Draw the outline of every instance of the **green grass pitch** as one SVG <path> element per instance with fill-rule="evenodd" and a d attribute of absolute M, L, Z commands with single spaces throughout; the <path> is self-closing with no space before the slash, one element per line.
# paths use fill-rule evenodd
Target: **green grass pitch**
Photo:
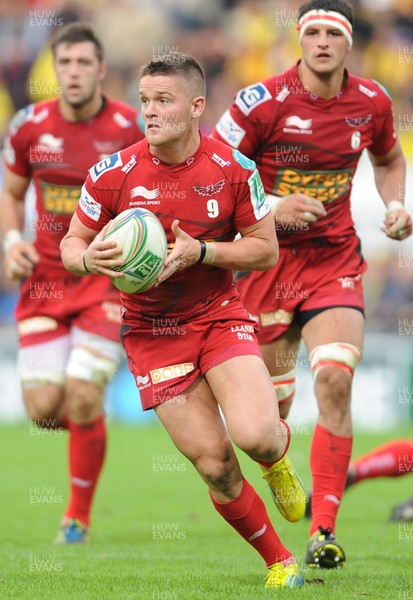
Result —
<path fill-rule="evenodd" d="M 386 521 L 391 507 L 413 494 L 413 476 L 364 482 L 346 492 L 338 522 L 337 537 L 347 553 L 347 565 L 340 571 L 304 570 L 305 584 L 300 590 L 263 590 L 264 566 L 260 556 L 222 520 L 212 507 L 205 486 L 189 463 L 177 451 L 162 428 L 155 423 L 143 428 L 109 423 L 109 443 L 107 459 L 94 506 L 91 543 L 83 546 L 56 546 L 52 544 L 68 494 L 66 459 L 67 436 L 53 432 L 39 433 L 27 424 L 0 427 L 0 449 L 1 481 L 0 598 L 32 599 L 195 600 L 248 600 L 292 597 L 342 600 L 365 598 L 392 600 L 413 600 L 413 524 L 397 524 Z M 258 468 L 242 454 L 240 460 L 245 474 L 264 499 L 278 533 L 302 566 L 308 537 L 308 521 L 292 524 L 283 520 L 273 505 Z M 308 427 L 293 437 L 290 455 L 307 487 L 310 482 L 308 460 L 311 435 Z M 390 439 L 403 436 L 413 438 L 413 426 L 401 430 L 378 434 L 355 433 L 354 456 Z"/>

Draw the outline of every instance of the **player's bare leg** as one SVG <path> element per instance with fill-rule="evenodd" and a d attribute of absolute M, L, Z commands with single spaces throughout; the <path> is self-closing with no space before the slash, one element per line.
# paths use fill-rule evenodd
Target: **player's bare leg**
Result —
<path fill-rule="evenodd" d="M 98 480 L 103 466 L 106 447 L 106 429 L 104 417 L 102 411 L 104 387 L 81 379 L 67 377 L 65 395 L 70 434 L 69 443 L 70 498 L 63 517 L 57 543 L 74 543 L 87 541 L 90 519 L 90 514 Z"/>
<path fill-rule="evenodd" d="M 52 429 L 65 428 L 69 430 L 69 460 L 71 495 L 62 523 L 60 532 L 56 542 L 61 543 L 77 543 L 86 541 L 90 522 L 90 513 L 97 482 L 103 465 L 106 443 L 106 431 L 102 413 L 103 393 L 106 384 L 112 376 L 120 360 L 121 349 L 119 344 L 74 328 L 74 333 L 35 346 L 25 347 L 20 350 L 19 368 L 22 381 L 23 395 L 29 416 L 36 425 Z M 77 346 L 69 350 L 74 337 L 83 344 L 81 348 Z M 89 340 L 90 347 L 86 346 L 85 335 Z M 74 377 L 69 374 L 79 373 L 80 377 Z M 97 347 L 101 347 L 103 354 L 97 352 Z"/>
<path fill-rule="evenodd" d="M 63 518 L 60 534 L 56 542 L 61 543 L 81 542 L 86 541 L 90 523 L 90 515 L 97 484 L 103 465 L 106 447 L 106 428 L 102 408 L 105 387 L 113 376 L 120 361 L 121 353 L 120 344 L 97 335 L 73 327 L 72 336 L 74 344 L 67 364 L 66 373 L 65 399 L 70 427 L 69 450 L 69 463 L 71 496 Z"/>
<path fill-rule="evenodd" d="M 33 424 L 39 427 L 52 429 L 67 428 L 67 423 L 65 419 L 64 398 L 64 389 L 62 385 L 48 384 L 34 387 L 22 387 L 23 398 L 29 418 Z"/>
<path fill-rule="evenodd" d="M 284 546 L 273 528 L 263 502 L 254 489 L 243 477 L 236 457 L 218 408 L 217 402 L 206 380 L 200 377 L 181 395 L 156 407 L 157 414 L 178 449 L 192 462 L 209 489 L 210 496 L 216 510 L 245 540 L 259 552 L 269 569 L 269 577 L 277 570 L 277 587 L 288 585 L 301 585 L 302 579 L 293 556 Z M 244 437 L 238 423 L 232 423 L 232 428 L 240 444 L 262 457 L 269 458 L 277 457 L 285 444 L 286 438 L 276 441 L 270 425 L 265 423 L 265 419 L 257 409 L 258 430 L 266 432 L 268 442 L 251 431 L 251 420 Z M 231 414 L 235 412 L 235 403 L 232 409 L 228 404 L 226 417 L 231 423 Z M 220 377 L 211 376 L 218 384 Z M 272 409 L 265 409 L 267 415 Z"/>
<path fill-rule="evenodd" d="M 261 358 L 256 356 L 239 356 L 209 370 L 206 377 L 224 413 L 231 438 L 235 444 L 259 464 L 267 481 L 275 503 L 280 513 L 289 521 L 299 521 L 305 512 L 305 494 L 300 480 L 287 455 L 290 439 L 290 431 L 288 425 L 279 418 L 278 403 L 274 401 L 274 393 L 267 369 Z M 253 421 L 255 428 L 250 428 Z"/>
<path fill-rule="evenodd" d="M 263 355 L 264 360 L 271 377 L 279 408 L 281 418 L 286 419 L 289 413 L 295 395 L 296 383 L 296 365 L 301 338 L 301 332 L 298 326 L 293 325 L 275 341 L 270 344 L 260 345 L 260 349 Z"/>
<path fill-rule="evenodd" d="M 319 409 L 319 416 L 313 438 L 310 460 L 313 483 L 311 536 L 306 559 L 308 565 L 329 568 L 340 566 L 345 562 L 344 552 L 334 539 L 336 517 L 345 487 L 352 446 L 351 393 L 353 373 L 360 358 L 364 332 L 364 317 L 358 310 L 347 308 L 334 308 L 322 312 L 313 318 L 303 327 L 302 334 L 309 353 L 315 380 L 315 392 Z"/>

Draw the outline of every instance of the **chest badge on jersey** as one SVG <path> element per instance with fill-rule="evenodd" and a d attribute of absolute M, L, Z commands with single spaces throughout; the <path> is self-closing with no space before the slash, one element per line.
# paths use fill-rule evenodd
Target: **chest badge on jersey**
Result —
<path fill-rule="evenodd" d="M 353 128 L 358 128 L 369 123 L 372 117 L 372 114 L 367 114 L 367 115 L 356 117 L 345 117 L 345 120 L 348 125 Z"/>
<path fill-rule="evenodd" d="M 223 179 L 219 181 L 219 182 L 205 186 L 193 186 L 194 191 L 196 191 L 199 195 L 204 196 L 211 196 L 221 192 L 225 184 L 225 180 Z"/>

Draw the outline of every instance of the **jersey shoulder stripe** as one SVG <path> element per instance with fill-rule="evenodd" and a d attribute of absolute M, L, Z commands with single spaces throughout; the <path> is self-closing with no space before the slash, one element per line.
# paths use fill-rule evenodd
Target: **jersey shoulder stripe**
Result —
<path fill-rule="evenodd" d="M 373 113 L 382 114 L 392 110 L 392 99 L 386 88 L 376 81 L 362 78 L 349 74 L 347 85 L 359 94 L 359 98 L 364 96 L 367 100 L 367 103 L 371 105 L 374 109 Z"/>
<path fill-rule="evenodd" d="M 142 132 L 142 122 L 140 118 L 140 111 L 121 101 L 109 99 L 106 99 L 107 103 L 107 109 L 112 115 L 112 120 L 119 129 L 126 129 L 134 127 L 138 127 Z"/>
<path fill-rule="evenodd" d="M 47 100 L 42 102 L 30 104 L 18 111 L 11 119 L 9 127 L 9 135 L 14 136 L 20 129 L 24 125 L 28 123 L 39 124 L 46 120 L 50 115 L 53 110 L 53 105 L 57 100 Z"/>

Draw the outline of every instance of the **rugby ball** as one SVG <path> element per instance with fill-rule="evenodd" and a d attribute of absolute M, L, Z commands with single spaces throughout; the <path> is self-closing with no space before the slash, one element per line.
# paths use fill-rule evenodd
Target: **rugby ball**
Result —
<path fill-rule="evenodd" d="M 120 290 L 127 293 L 138 293 L 147 290 L 154 285 L 155 281 L 163 268 L 163 263 L 167 253 L 167 241 L 164 229 L 158 218 L 149 210 L 141 208 L 133 208 L 124 211 L 116 216 L 106 232 L 105 239 L 115 240 L 122 249 L 122 257 L 126 263 L 112 269 L 116 271 L 123 272 L 124 276 L 117 278 L 111 278 L 113 284 Z"/>

